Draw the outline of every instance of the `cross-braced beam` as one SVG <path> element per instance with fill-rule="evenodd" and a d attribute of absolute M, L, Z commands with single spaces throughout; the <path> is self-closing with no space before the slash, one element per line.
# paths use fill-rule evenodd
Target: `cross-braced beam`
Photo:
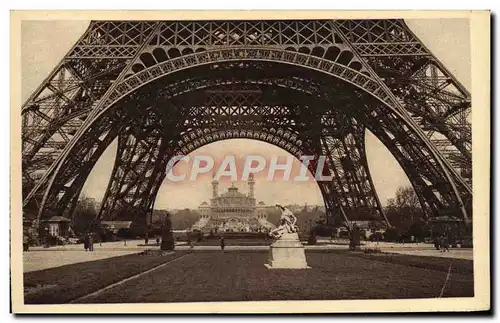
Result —
<path fill-rule="evenodd" d="M 135 111 L 137 120 L 153 120 L 139 111 L 152 106 L 154 100 L 166 100 L 168 108 L 161 118 L 176 120 L 174 133 L 164 134 L 169 143 L 169 152 L 184 153 L 206 143 L 229 138 L 253 138 L 271 142 L 300 157 L 316 143 L 316 152 L 328 152 L 329 165 L 336 175 L 337 185 L 319 183 L 324 196 L 336 196 L 332 201 L 324 199 L 331 209 L 347 218 L 351 209 L 369 206 L 377 216 L 383 216 L 367 169 L 362 131 L 367 128 L 387 146 L 408 175 L 427 215 L 450 214 L 467 218 L 471 216 L 470 94 L 411 32 L 402 20 L 323 21 L 245 21 L 175 22 L 111 21 L 92 22 L 86 32 L 23 107 L 23 189 L 25 209 L 31 208 L 40 216 L 58 214 L 72 208 L 92 167 L 104 149 L 130 122 L 130 111 Z M 306 123 L 325 115 L 325 101 L 342 112 L 331 120 L 351 120 L 360 123 L 339 132 L 339 122 L 310 131 Z M 114 174 L 127 183 L 133 180 L 119 176 L 122 168 L 132 170 L 140 166 L 119 163 Z M 149 213 L 155 200 L 150 194 L 138 202 Z M 113 181 L 109 192 L 112 200 L 123 187 Z"/>

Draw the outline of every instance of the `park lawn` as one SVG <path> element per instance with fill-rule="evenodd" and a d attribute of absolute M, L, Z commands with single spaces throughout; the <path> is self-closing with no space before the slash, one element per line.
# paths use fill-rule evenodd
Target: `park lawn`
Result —
<path fill-rule="evenodd" d="M 402 254 L 392 253 L 366 253 L 362 252 L 352 252 L 346 253 L 347 256 L 358 257 L 389 263 L 398 264 L 420 268 L 432 269 L 432 270 L 448 272 L 449 268 L 452 273 L 465 274 L 473 274 L 473 260 L 449 258 L 426 256 L 419 256 Z M 319 249 L 318 252 L 322 252 Z M 451 270 L 450 268 L 451 263 Z"/>
<path fill-rule="evenodd" d="M 269 246 L 271 245 L 273 241 L 272 240 L 258 239 L 253 240 L 249 239 L 225 239 L 225 246 Z M 220 246 L 220 241 L 217 239 L 204 239 L 206 240 L 198 241 L 194 242 L 194 246 Z"/>
<path fill-rule="evenodd" d="M 42 270 L 24 273 L 24 282 L 25 292 L 24 294 L 25 304 L 59 304 L 66 303 L 134 275 L 142 272 L 169 261 L 184 254 L 184 252 L 177 252 L 165 255 L 146 255 L 134 254 L 68 265 Z"/>
<path fill-rule="evenodd" d="M 231 252 L 195 252 L 167 266 L 83 300 L 82 303 L 117 303 L 230 301 L 289 300 L 384 299 L 419 298 L 434 298 L 439 296 L 448 271 L 422 268 L 411 265 L 418 262 L 425 263 L 426 257 L 412 256 L 420 259 L 409 260 L 409 265 L 402 264 L 405 258 L 398 259 L 399 263 L 375 260 L 361 256 L 352 256 L 348 251 L 332 251 L 326 252 L 306 251 L 308 263 L 312 268 L 300 270 L 269 270 L 263 265 L 267 262 L 268 252 L 245 251 Z M 443 297 L 473 297 L 473 274 L 452 273 L 444 291 Z M 437 258 L 443 262 L 442 267 L 449 266 L 449 259 Z"/>

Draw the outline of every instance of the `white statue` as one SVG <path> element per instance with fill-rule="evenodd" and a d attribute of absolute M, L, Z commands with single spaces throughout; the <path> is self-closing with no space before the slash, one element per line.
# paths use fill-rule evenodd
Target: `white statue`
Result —
<path fill-rule="evenodd" d="M 298 232 L 298 228 L 296 224 L 297 219 L 290 210 L 282 206 L 277 204 L 276 206 L 280 208 L 282 212 L 279 225 L 278 227 L 272 230 L 269 234 L 272 238 L 277 239 L 281 238 L 285 233 L 294 233 Z"/>

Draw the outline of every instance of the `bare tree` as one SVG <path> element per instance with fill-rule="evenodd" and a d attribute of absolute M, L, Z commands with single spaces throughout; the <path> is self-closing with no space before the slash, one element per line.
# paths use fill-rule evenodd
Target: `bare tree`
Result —
<path fill-rule="evenodd" d="M 413 188 L 411 186 L 407 187 L 402 187 L 398 188 L 395 194 L 395 197 L 388 200 L 386 210 L 386 214 L 388 217 L 391 224 L 398 227 L 402 227 L 407 228 L 418 219 L 421 219 L 423 216 L 423 212 L 421 207 L 420 202 Z"/>

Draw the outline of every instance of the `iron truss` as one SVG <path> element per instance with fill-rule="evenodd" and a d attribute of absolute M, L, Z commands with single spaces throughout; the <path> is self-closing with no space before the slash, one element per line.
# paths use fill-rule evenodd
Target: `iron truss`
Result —
<path fill-rule="evenodd" d="M 470 94 L 411 32 L 402 20 L 305 21 L 94 21 L 61 62 L 22 107 L 23 165 L 23 191 L 25 216 L 35 218 L 71 213 L 89 173 L 102 153 L 114 139 L 118 137 L 118 151 L 111 178 L 99 212 L 101 218 L 146 219 L 151 212 L 170 157 L 188 153 L 208 143 L 230 138 L 251 138 L 275 144 L 297 157 L 304 155 L 327 155 L 326 168 L 334 180 L 319 183 L 329 216 L 342 216 L 345 221 L 362 218 L 385 219 L 367 165 L 364 141 L 365 129 L 369 129 L 388 147 L 408 175 L 427 216 L 446 214 L 467 219 L 471 218 L 471 165 Z"/>

